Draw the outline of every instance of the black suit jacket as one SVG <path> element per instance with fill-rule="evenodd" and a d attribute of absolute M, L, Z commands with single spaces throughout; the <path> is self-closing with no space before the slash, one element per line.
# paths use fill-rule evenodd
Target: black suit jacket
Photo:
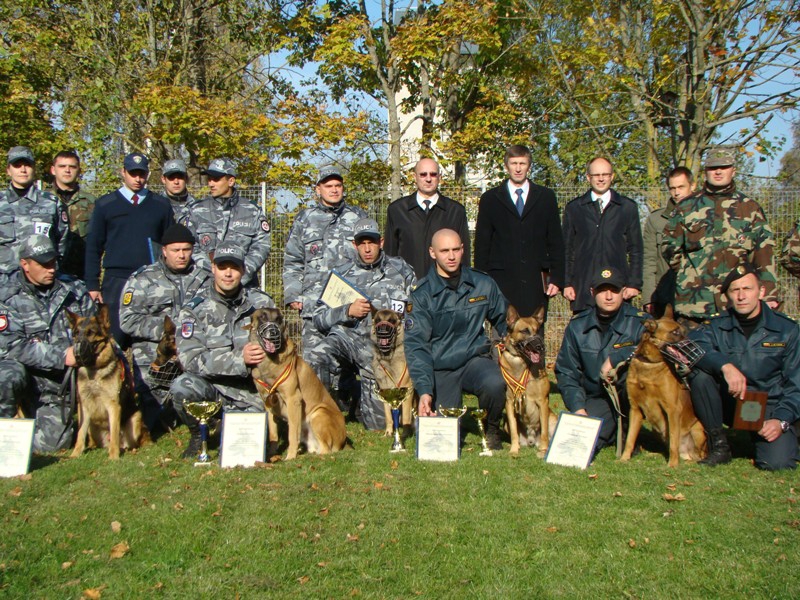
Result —
<path fill-rule="evenodd" d="M 475 267 L 486 272 L 494 279 L 509 302 L 524 316 L 529 316 L 539 307 L 548 305 L 542 278 L 542 271 L 547 272 L 550 282 L 561 288 L 564 282 L 564 248 L 555 191 L 529 181 L 530 188 L 523 213 L 519 215 L 509 193 L 506 180 L 502 184 L 485 192 L 480 199 L 475 238 Z"/>
<path fill-rule="evenodd" d="M 426 215 L 417 202 L 415 193 L 391 202 L 388 208 L 384 240 L 384 252 L 391 256 L 400 256 L 413 268 L 418 280 L 422 279 L 428 272 L 433 262 L 429 252 L 432 237 L 435 232 L 446 227 L 459 233 L 464 245 L 464 257 L 462 265 L 470 266 L 470 236 L 465 208 L 459 203 L 440 194 L 437 202 Z"/>

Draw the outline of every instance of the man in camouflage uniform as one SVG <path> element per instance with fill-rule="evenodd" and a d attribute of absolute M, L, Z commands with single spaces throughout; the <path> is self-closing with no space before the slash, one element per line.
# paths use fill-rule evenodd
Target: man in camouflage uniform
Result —
<path fill-rule="evenodd" d="M 202 199 L 191 202 L 187 207 L 183 221 L 196 237 L 195 260 L 202 266 L 208 267 L 210 259 L 218 245 L 224 242 L 232 242 L 243 250 L 245 258 L 245 270 L 241 284 L 250 287 L 257 287 L 259 270 L 267 261 L 271 245 L 270 226 L 262 210 L 253 203 L 241 197 L 236 185 L 237 167 L 229 158 L 213 159 L 203 174 L 207 175 L 210 195 Z"/>
<path fill-rule="evenodd" d="M 789 273 L 795 277 L 800 278 L 800 220 L 794 226 L 785 240 L 781 251 L 779 260 Z"/>
<path fill-rule="evenodd" d="M 82 190 L 78 182 L 81 173 L 80 160 L 76 152 L 72 150 L 65 150 L 56 154 L 51 165 L 50 172 L 53 179 L 53 190 L 68 211 L 69 217 L 69 230 L 66 254 L 63 258 L 61 264 L 61 271 L 74 276 L 80 279 L 84 279 L 84 270 L 86 239 L 91 215 L 96 200 L 94 196 Z"/>
<path fill-rule="evenodd" d="M 765 300 L 772 308 L 777 306 L 777 280 L 773 257 L 774 241 L 772 232 L 758 203 L 737 190 L 733 179 L 735 175 L 735 152 L 719 146 L 708 151 L 705 161 L 705 182 L 703 190 L 687 198 L 674 210 L 664 231 L 663 255 L 676 272 L 675 310 L 680 316 L 691 321 L 700 322 L 718 314 L 726 305 L 726 300 L 719 288 L 732 268 L 745 261 L 750 262 L 757 268 L 766 293 Z"/>
<path fill-rule="evenodd" d="M 185 372 L 174 381 L 170 389 L 173 399 L 173 405 L 180 418 L 190 428 L 191 440 L 183 456 L 187 458 L 196 456 L 202 446 L 198 421 L 186 412 L 183 403 L 223 400 L 223 410 L 239 412 L 264 412 L 264 403 L 259 397 L 248 370 L 266 356 L 260 345 L 248 342 L 249 331 L 244 329 L 255 309 L 275 306 L 271 297 L 258 289 L 244 287 L 241 282 L 246 269 L 244 252 L 232 242 L 223 242 L 217 246 L 212 263 L 213 280 L 196 296 L 185 304 L 179 312 L 177 342 L 178 357 Z"/>
<path fill-rule="evenodd" d="M 355 257 L 351 237 L 356 222 L 368 216 L 363 209 L 348 204 L 344 199 L 343 176 L 333 164 L 322 168 L 318 174 L 315 190 L 318 197 L 317 203 L 300 211 L 295 218 L 285 246 L 283 273 L 284 303 L 294 309 L 300 311 L 302 322 L 302 357 L 311 364 L 321 364 L 313 356 L 313 349 L 321 342 L 323 335 L 313 326 L 312 319 L 329 273 L 334 269 L 340 270 L 343 265 L 352 263 Z"/>
<path fill-rule="evenodd" d="M 19 268 L 16 252 L 17 241 L 26 240 L 35 233 L 49 236 L 60 257 L 65 256 L 69 218 L 67 210 L 52 193 L 38 190 L 34 183 L 34 158 L 30 149 L 22 146 L 15 146 L 8 151 L 8 163 L 7 172 L 11 181 L 7 189 L 0 191 L 0 301 L 11 288 L 12 276 Z"/>
<path fill-rule="evenodd" d="M 407 302 L 416 283 L 413 269 L 402 258 L 386 256 L 382 251 L 383 241 L 377 222 L 368 218 L 357 221 L 353 233 L 353 244 L 358 257 L 339 271 L 342 277 L 368 297 L 342 306 L 331 308 L 326 305 L 319 305 L 312 320 L 316 329 L 326 337 L 313 354 L 314 360 L 323 359 L 323 365 L 312 364 L 313 368 L 324 375 L 336 371 L 339 362 L 359 370 L 361 377 L 361 392 L 359 420 L 369 430 L 381 430 L 385 428 L 385 413 L 382 402 L 378 394 L 372 369 L 373 347 L 370 335 L 372 324 L 371 310 L 391 309 L 404 316 Z M 322 381 L 329 387 L 331 382 Z"/>
<path fill-rule="evenodd" d="M 17 386 L 16 399 L 22 406 L 26 416 L 35 417 L 36 423 L 33 449 L 37 452 L 51 452 L 69 447 L 73 440 L 73 422 L 71 418 L 65 423 L 62 417 L 62 399 L 57 396 L 68 367 L 75 367 L 76 363 L 66 311 L 69 310 L 82 316 L 94 315 L 95 305 L 83 284 L 76 280 L 61 280 L 55 276 L 57 255 L 51 240 L 43 235 L 32 235 L 22 243 L 19 250 L 20 272 L 15 275 L 16 284 L 11 295 L 0 308 L 0 352 L 24 367 L 26 371 L 24 390 L 19 390 L 20 381 L 18 368 L 11 371 L 0 370 L 0 385 L 6 395 L 8 387 Z M 6 404 L 2 412 L 8 415 L 10 407 Z"/>
<path fill-rule="evenodd" d="M 161 256 L 157 262 L 139 269 L 126 282 L 121 300 L 120 323 L 122 330 L 132 337 L 135 383 L 148 429 L 153 432 L 159 420 L 168 427 L 173 421 L 171 404 L 165 406 L 168 396 L 168 388 L 155 384 L 149 385 L 148 374 L 151 364 L 156 356 L 156 349 L 164 328 L 165 317 L 169 317 L 174 323 L 178 323 L 178 314 L 185 301 L 194 297 L 211 278 L 211 273 L 197 265 L 191 257 L 196 240 L 184 225 L 176 224 L 168 228 L 161 241 Z"/>
<path fill-rule="evenodd" d="M 185 162 L 180 159 L 172 159 L 165 162 L 162 168 L 162 174 L 161 179 L 166 197 L 168 198 L 172 206 L 176 222 L 183 223 L 186 216 L 186 212 L 189 205 L 197 200 L 188 192 L 187 186 L 188 176 L 188 171 Z"/>

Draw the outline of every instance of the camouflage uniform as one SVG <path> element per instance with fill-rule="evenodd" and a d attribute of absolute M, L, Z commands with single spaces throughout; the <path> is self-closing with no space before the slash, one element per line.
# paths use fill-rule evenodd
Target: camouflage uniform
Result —
<path fill-rule="evenodd" d="M 210 269 L 209 253 L 213 252 L 220 243 L 227 241 L 237 244 L 245 253 L 246 261 L 242 284 L 249 287 L 256 285 L 259 269 L 266 263 L 271 245 L 269 224 L 262 210 L 253 203 L 241 197 L 237 189 L 229 198 L 215 198 L 208 196 L 200 200 L 196 200 L 187 206 L 183 217 L 180 221 L 176 216 L 176 220 L 187 226 L 197 239 L 194 255 L 199 265 Z"/>
<path fill-rule="evenodd" d="M 242 350 L 248 341 L 249 331 L 242 328 L 249 323 L 249 318 L 255 309 L 275 306 L 272 297 L 256 288 L 242 288 L 237 296 L 231 299 L 223 297 L 210 282 L 199 294 L 185 304 L 179 312 L 176 338 L 179 360 L 185 372 L 174 381 L 170 389 L 174 407 L 185 423 L 190 424 L 197 421 L 185 413 L 183 401 L 195 402 L 213 400 L 222 395 L 224 409 L 242 412 L 264 412 L 264 405 L 255 388 L 242 355 Z"/>
<path fill-rule="evenodd" d="M 69 231 L 67 235 L 68 239 L 65 255 L 61 263 L 61 272 L 72 275 L 80 279 L 84 279 L 84 269 L 86 242 L 91 215 L 94 208 L 96 197 L 83 191 L 78 187 L 74 194 L 65 193 L 55 186 L 53 192 L 58 196 L 62 203 L 67 208 L 69 219 Z"/>
<path fill-rule="evenodd" d="M 349 205 L 343 200 L 333 208 L 319 202 L 300 211 L 294 221 L 285 246 L 283 273 L 284 303 L 303 302 L 303 309 L 300 315 L 303 321 L 302 342 L 303 359 L 314 362 L 309 353 L 323 338 L 311 322 L 320 296 L 330 271 L 352 263 L 355 259 L 355 251 L 351 243 L 353 228 L 357 221 L 367 216 L 363 209 Z"/>
<path fill-rule="evenodd" d="M 673 212 L 664 231 L 663 255 L 676 272 L 675 308 L 677 313 L 695 319 L 709 318 L 726 308 L 726 300 L 719 288 L 732 268 L 744 261 L 751 262 L 758 270 L 766 291 L 765 300 L 776 300 L 777 282 L 773 253 L 774 243 L 773 234 L 758 203 L 739 192 L 732 185 L 718 193 L 707 188 L 683 200 Z"/>
<path fill-rule="evenodd" d="M 155 359 L 157 346 L 163 331 L 164 317 L 169 316 L 177 325 L 179 310 L 187 299 L 193 298 L 212 277 L 211 273 L 192 262 L 185 272 L 177 273 L 168 269 L 162 258 L 154 264 L 142 267 L 132 274 L 125 284 L 120 306 L 120 324 L 123 331 L 132 337 L 132 346 L 135 366 L 134 371 L 136 389 L 141 401 L 147 426 L 152 430 L 155 420 L 168 396 L 168 388 L 149 387 L 145 377 L 151 363 Z"/>
<path fill-rule="evenodd" d="M 800 230 L 800 221 L 798 221 L 793 228 L 785 240 L 781 251 L 779 260 L 789 273 L 796 277 L 800 277 Z"/>
<path fill-rule="evenodd" d="M 62 419 L 62 407 L 58 392 L 66 372 L 64 362 L 66 349 L 72 345 L 70 327 L 66 314 L 67 309 L 82 316 L 94 315 L 95 305 L 81 281 L 57 279 L 48 290 L 35 287 L 20 272 L 15 276 L 18 280 L 13 292 L 0 309 L 0 314 L 5 313 L 6 325 L 0 334 L 0 344 L 7 356 L 25 367 L 29 381 L 27 388 L 17 399 L 24 398 L 26 402 L 22 402 L 27 414 L 35 414 L 36 424 L 33 447 L 35 452 L 50 452 L 69 447 L 73 440 L 73 422 L 63 424 Z M 0 373 L 0 385 L 5 389 L 9 384 L 9 378 L 18 385 L 18 376 L 3 369 Z"/>
<path fill-rule="evenodd" d="M 186 225 L 189 217 L 188 210 L 190 205 L 198 202 L 197 199 L 187 192 L 182 196 L 174 196 L 165 192 L 165 197 L 170 201 L 174 214 L 176 223 L 178 223 Z"/>
<path fill-rule="evenodd" d="M 373 348 L 370 336 L 372 325 L 371 313 L 361 320 L 348 315 L 349 304 L 335 308 L 319 305 L 313 317 L 314 328 L 326 336 L 321 344 L 312 349 L 309 362 L 322 377 L 336 370 L 338 360 L 359 369 L 361 377 L 361 421 L 367 429 L 376 430 L 385 428 L 385 414 L 382 401 L 378 397 L 372 370 Z M 412 290 L 417 282 L 413 269 L 400 257 L 390 257 L 382 254 L 374 264 L 367 265 L 359 259 L 340 270 L 341 275 L 368 297 L 372 306 L 376 309 L 390 308 L 403 315 Z"/>

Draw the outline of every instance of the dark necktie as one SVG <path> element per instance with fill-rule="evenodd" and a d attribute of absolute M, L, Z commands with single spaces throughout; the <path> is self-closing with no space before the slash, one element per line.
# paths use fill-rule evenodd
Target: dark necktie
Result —
<path fill-rule="evenodd" d="M 135 193 L 132 197 L 132 204 L 135 206 L 137 206 L 139 201 L 139 196 L 136 194 Z"/>
<path fill-rule="evenodd" d="M 424 209 L 425 214 L 428 214 L 430 209 L 431 201 L 427 199 L 423 201 L 423 203 L 425 208 Z"/>
<path fill-rule="evenodd" d="M 524 209 L 523 193 L 523 189 L 517 189 L 515 193 L 517 194 L 516 206 L 519 216 L 521 216 Z"/>

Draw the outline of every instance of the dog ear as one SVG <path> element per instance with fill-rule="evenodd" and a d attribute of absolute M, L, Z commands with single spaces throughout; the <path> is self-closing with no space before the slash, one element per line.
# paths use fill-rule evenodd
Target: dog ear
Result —
<path fill-rule="evenodd" d="M 79 316 L 73 312 L 66 308 L 66 314 L 71 327 L 74 331 L 76 329 L 79 320 Z"/>
<path fill-rule="evenodd" d="M 164 333 L 168 335 L 175 335 L 176 331 L 176 327 L 174 323 L 171 318 L 167 315 L 165 315 L 164 322 Z"/>
<path fill-rule="evenodd" d="M 651 333 L 655 332 L 658 326 L 658 324 L 656 320 L 652 319 L 648 319 L 644 320 L 644 326 L 647 332 Z"/>
<path fill-rule="evenodd" d="M 104 331 L 108 332 L 111 328 L 110 322 L 108 304 L 99 304 L 98 306 L 97 317 L 98 321 L 101 325 Z"/>
<path fill-rule="evenodd" d="M 534 320 L 535 318 L 541 326 L 544 322 L 545 314 L 545 307 L 546 306 L 542 305 L 534 311 L 533 316 Z"/>
<path fill-rule="evenodd" d="M 665 311 L 663 316 L 668 318 L 670 319 L 674 319 L 674 313 L 672 304 L 667 304 L 665 310 Z"/>
<path fill-rule="evenodd" d="M 506 317 L 507 325 L 510 329 L 514 324 L 520 317 L 518 312 L 514 306 L 509 303 L 507 310 Z"/>
<path fill-rule="evenodd" d="M 371 304 L 370 307 L 370 312 L 371 316 L 373 319 L 374 320 L 375 315 L 378 311 L 378 308 Z"/>

